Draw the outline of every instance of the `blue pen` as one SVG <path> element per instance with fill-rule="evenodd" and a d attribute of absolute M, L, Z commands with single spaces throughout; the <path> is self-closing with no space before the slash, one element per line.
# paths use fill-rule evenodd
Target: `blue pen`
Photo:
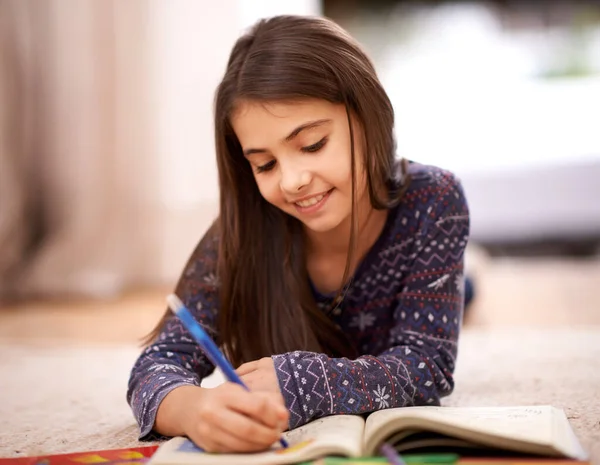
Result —
<path fill-rule="evenodd" d="M 173 294 L 167 295 L 167 303 L 176 316 L 178 316 L 184 325 L 196 340 L 207 357 L 213 364 L 221 370 L 226 378 L 231 382 L 237 383 L 248 391 L 250 390 L 243 382 L 237 374 L 232 366 L 208 335 L 196 321 L 192 315 L 179 298 Z M 284 448 L 288 448 L 288 443 L 284 438 L 280 438 L 280 443 Z"/>

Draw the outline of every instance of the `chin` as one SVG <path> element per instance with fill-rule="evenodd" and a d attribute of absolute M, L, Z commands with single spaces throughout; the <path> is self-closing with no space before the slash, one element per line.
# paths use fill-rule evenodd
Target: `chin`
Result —
<path fill-rule="evenodd" d="M 320 218 L 316 219 L 307 221 L 301 221 L 305 228 L 317 233 L 323 233 L 330 232 L 338 228 L 342 222 L 342 220 L 338 218 Z"/>

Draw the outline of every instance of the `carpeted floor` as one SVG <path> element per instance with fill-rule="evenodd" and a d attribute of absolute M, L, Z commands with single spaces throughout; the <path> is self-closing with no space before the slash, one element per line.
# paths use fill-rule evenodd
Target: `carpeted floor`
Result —
<path fill-rule="evenodd" d="M 550 259 L 491 259 L 484 254 L 476 253 L 468 255 L 468 265 L 477 278 L 478 292 L 474 307 L 469 311 L 460 345 L 455 392 L 443 402 L 447 405 L 509 405 L 550 404 L 564 409 L 584 447 L 590 452 L 595 465 L 600 464 L 600 257 L 587 260 Z M 165 288 L 121 297 L 113 301 L 30 302 L 0 311 L 0 458 L 124 447 L 137 444 L 137 429 L 124 397 L 129 371 L 138 353 L 136 341 L 152 327 L 164 310 Z"/>
<path fill-rule="evenodd" d="M 8 457 L 125 447 L 138 444 L 136 426 L 125 400 L 125 392 L 129 369 L 139 351 L 134 345 L 95 346 L 42 344 L 8 345 L 0 342 L 0 370 L 2 374 L 0 412 L 1 424 L 0 457 Z M 600 465 L 600 329 L 500 329 L 466 328 L 463 333 L 456 375 L 456 391 L 443 402 L 455 406 L 551 404 L 564 409 L 584 447 L 590 452 L 594 465 Z"/>

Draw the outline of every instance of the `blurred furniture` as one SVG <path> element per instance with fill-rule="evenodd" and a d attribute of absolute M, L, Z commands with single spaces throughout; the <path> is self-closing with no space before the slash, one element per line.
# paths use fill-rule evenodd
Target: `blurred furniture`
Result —
<path fill-rule="evenodd" d="M 514 167 L 496 170 L 490 169 L 476 173 L 467 173 L 461 176 L 467 193 L 472 215 L 472 240 L 493 252 L 532 253 L 557 253 L 584 254 L 600 251 L 600 155 L 595 159 L 591 157 L 586 160 L 534 166 Z"/>

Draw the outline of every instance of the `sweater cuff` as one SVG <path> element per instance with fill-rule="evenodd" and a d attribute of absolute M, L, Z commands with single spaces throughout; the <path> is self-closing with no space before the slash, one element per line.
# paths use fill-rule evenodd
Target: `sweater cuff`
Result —
<path fill-rule="evenodd" d="M 149 398 L 140 412 L 136 412 L 137 414 L 139 426 L 139 440 L 144 441 L 160 439 L 166 438 L 153 430 L 156 419 L 157 410 L 164 399 L 172 390 L 182 386 L 196 386 L 200 385 L 191 378 L 187 378 L 183 379 L 177 379 L 170 383 L 166 383 Z"/>
<path fill-rule="evenodd" d="M 296 351 L 291 353 L 272 356 L 281 392 L 284 398 L 285 404 L 290 413 L 289 425 L 290 429 L 303 425 L 316 417 L 321 417 L 331 414 L 331 391 L 328 385 L 326 366 L 326 360 L 322 360 L 318 355 L 313 353 Z"/>

